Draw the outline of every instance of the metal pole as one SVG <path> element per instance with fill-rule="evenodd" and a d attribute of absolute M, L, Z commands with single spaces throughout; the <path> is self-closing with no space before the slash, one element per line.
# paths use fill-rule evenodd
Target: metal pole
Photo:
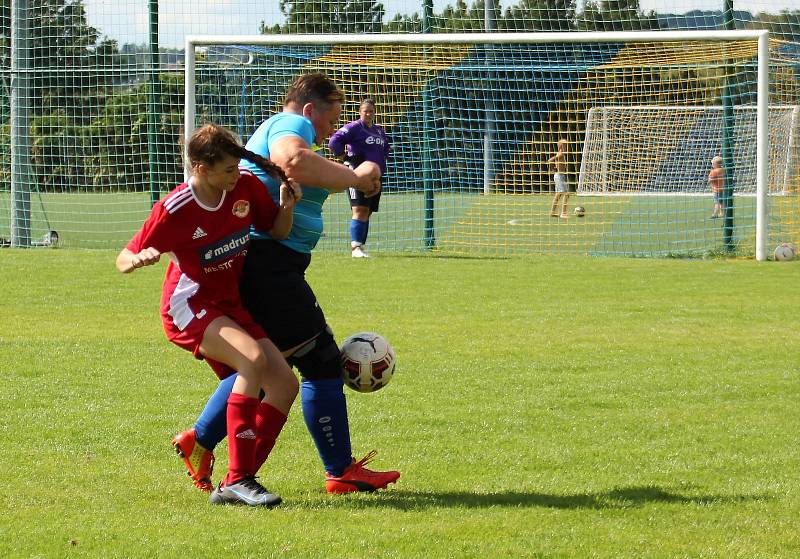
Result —
<path fill-rule="evenodd" d="M 29 81 L 30 61 L 28 7 L 28 0 L 11 0 L 11 57 L 10 106 L 11 132 L 10 136 L 11 166 L 11 247 L 31 247 L 31 215 L 30 200 L 31 170 L 30 109 L 30 85 Z"/>
<path fill-rule="evenodd" d="M 800 123 L 800 118 L 797 117 L 800 115 L 800 106 L 795 105 L 792 111 L 789 127 L 790 132 L 786 154 L 785 166 L 782 190 L 782 194 L 789 194 L 791 187 L 791 181 L 794 171 L 792 167 L 791 162 L 797 149 L 796 140 L 797 133 L 793 131 L 798 130 L 798 123 Z"/>
<path fill-rule="evenodd" d="M 495 113 L 493 101 L 491 97 L 490 88 L 483 94 L 487 96 L 485 103 L 486 103 L 486 108 L 484 140 L 484 171 L 483 176 L 484 194 L 491 194 L 493 191 L 494 171 L 494 162 L 493 149 L 495 133 Z M 496 31 L 496 11 L 495 0 L 485 0 L 485 30 L 487 33 Z M 484 48 L 486 60 L 486 64 L 489 69 L 490 84 L 493 81 L 494 73 L 491 69 L 495 63 L 492 55 L 493 49 L 493 45 L 486 44 Z"/>
<path fill-rule="evenodd" d="M 734 155 L 735 113 L 734 109 L 736 91 L 735 66 L 726 58 L 724 66 L 725 76 L 722 99 L 723 111 L 723 125 L 722 152 L 723 164 L 725 171 L 722 196 L 724 210 L 723 231 L 723 239 L 725 251 L 730 253 L 735 251 L 734 227 L 734 200 L 733 196 L 736 179 L 736 169 Z M 735 29 L 735 23 L 733 17 L 733 0 L 724 0 L 724 8 L 723 13 L 725 30 L 731 31 Z"/>
<path fill-rule="evenodd" d="M 158 71 L 160 63 L 159 52 L 158 7 L 158 0 L 149 0 L 149 64 L 148 109 L 148 152 L 149 174 L 149 189 L 151 206 L 157 202 L 160 196 L 160 192 L 157 155 L 158 150 L 157 117 L 159 76 Z"/>
<path fill-rule="evenodd" d="M 537 32 L 515 33 L 429 33 L 411 34 L 407 33 L 393 34 L 343 34 L 333 36 L 329 34 L 285 35 L 187 35 L 186 39 L 196 46 L 205 46 L 235 44 L 280 45 L 407 45 L 454 45 L 474 44 L 489 41 L 495 44 L 542 44 L 572 42 L 587 44 L 593 43 L 626 42 L 708 41 L 757 40 L 760 31 L 754 30 L 722 31 L 718 30 L 703 30 L 701 31 L 669 31 L 569 32 Z M 429 15 L 423 18 L 423 30 L 430 29 Z M 429 3 L 428 10 L 432 10 L 431 0 L 423 0 Z"/>
<path fill-rule="evenodd" d="M 434 198 L 432 168 L 432 160 L 433 156 L 432 149 L 431 132 L 433 116 L 430 98 L 430 88 L 431 80 L 428 87 L 424 87 L 422 100 L 423 122 L 423 180 L 424 202 L 424 246 L 429 249 L 434 248 L 436 243 L 435 238 L 434 209 Z M 433 0 L 423 0 L 422 34 L 430 34 L 433 15 Z M 435 77 L 433 71 L 431 77 Z"/>
<path fill-rule="evenodd" d="M 189 161 L 187 151 L 190 137 L 195 127 L 195 113 L 196 109 L 195 102 L 195 91 L 196 87 L 195 76 L 195 45 L 191 36 L 187 36 L 185 40 L 185 54 L 184 65 L 185 69 L 184 84 L 184 131 L 183 129 L 184 138 L 182 155 L 184 166 L 184 180 L 188 181 L 189 177 Z"/>
<path fill-rule="evenodd" d="M 477 44 L 488 41 L 494 44 L 542 44 L 572 42 L 586 44 L 616 42 L 647 43 L 671 41 L 712 41 L 757 40 L 760 31 L 754 30 L 722 31 L 718 30 L 703 30 L 701 31 L 663 31 L 575 32 L 477 33 L 446 33 L 352 34 L 332 35 L 328 34 L 260 35 L 187 35 L 186 39 L 196 46 L 205 46 L 235 44 L 278 45 L 429 45 L 454 45 Z M 430 29 L 430 24 L 423 18 L 423 29 Z"/>
<path fill-rule="evenodd" d="M 765 31 L 758 39 L 757 122 L 757 137 L 756 160 L 757 173 L 756 242 L 756 261 L 763 261 L 767 259 L 768 225 L 769 216 L 768 207 L 768 179 L 769 127 L 768 123 L 769 99 L 769 33 Z"/>

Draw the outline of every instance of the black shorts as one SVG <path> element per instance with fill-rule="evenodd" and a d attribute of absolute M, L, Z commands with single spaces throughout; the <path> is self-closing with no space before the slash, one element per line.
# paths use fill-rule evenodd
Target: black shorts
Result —
<path fill-rule="evenodd" d="M 371 197 L 367 198 L 363 192 L 350 187 L 347 192 L 351 207 L 358 206 L 365 206 L 369 208 L 372 213 L 378 212 L 381 193 Z"/>
<path fill-rule="evenodd" d="M 240 290 L 245 307 L 281 351 L 294 347 L 316 336 L 326 328 L 325 316 L 305 278 L 305 272 L 311 260 L 311 255 L 295 251 L 278 242 L 270 240 L 253 240 L 249 247 L 240 284 Z"/>

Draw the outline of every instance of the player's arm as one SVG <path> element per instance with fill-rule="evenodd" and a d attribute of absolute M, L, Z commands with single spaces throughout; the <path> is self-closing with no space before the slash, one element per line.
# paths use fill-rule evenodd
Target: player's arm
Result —
<path fill-rule="evenodd" d="M 296 204 L 302 196 L 302 190 L 295 181 L 291 180 L 287 183 L 283 183 L 280 188 L 280 200 L 277 213 L 269 233 L 272 238 L 278 240 L 282 240 L 287 238 L 293 225 L 293 211 Z"/>
<path fill-rule="evenodd" d="M 347 128 L 343 127 L 336 131 L 331 137 L 329 141 L 328 146 L 333 155 L 338 156 L 343 155 L 345 148 L 347 142 L 345 137 L 348 132 Z"/>
<path fill-rule="evenodd" d="M 115 263 L 118 270 L 123 273 L 129 273 L 138 268 L 152 265 L 158 262 L 163 252 L 169 252 L 171 246 L 169 241 L 165 241 L 164 237 L 170 238 L 174 236 L 169 228 L 165 226 L 165 220 L 168 215 L 164 210 L 163 206 L 160 202 L 153 207 L 150 215 L 140 229 L 121 251 L 118 255 Z"/>
<path fill-rule="evenodd" d="M 126 247 L 118 255 L 116 261 L 116 266 L 119 271 L 123 273 L 129 273 L 138 268 L 155 264 L 159 261 L 161 253 L 157 249 L 150 247 L 143 249 L 139 252 L 135 253 Z"/>
<path fill-rule="evenodd" d="M 388 158 L 388 156 L 392 149 L 392 141 L 391 137 L 387 134 L 383 128 L 380 128 L 381 134 L 384 140 L 384 147 L 383 152 L 384 158 Z"/>
<path fill-rule="evenodd" d="M 304 140 L 296 135 L 281 137 L 270 146 L 270 159 L 276 164 L 283 168 L 288 177 L 304 185 L 310 185 L 328 189 L 335 192 L 341 192 L 351 187 L 369 194 L 376 193 L 380 190 L 380 168 L 364 168 L 359 172 L 350 169 L 342 164 L 328 160 L 316 154 Z"/>
<path fill-rule="evenodd" d="M 356 188 L 364 192 L 367 199 L 380 193 L 381 189 L 380 177 L 382 176 L 381 166 L 373 161 L 364 161 L 352 171 L 358 176 L 366 180 L 373 186 L 368 190 Z"/>

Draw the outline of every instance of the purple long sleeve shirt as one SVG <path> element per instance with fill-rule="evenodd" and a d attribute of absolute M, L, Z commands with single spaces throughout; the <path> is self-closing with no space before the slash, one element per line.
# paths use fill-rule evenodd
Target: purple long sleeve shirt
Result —
<path fill-rule="evenodd" d="M 329 141 L 329 147 L 335 156 L 343 154 L 346 161 L 353 169 L 365 161 L 370 161 L 379 165 L 382 173 L 386 173 L 386 160 L 390 150 L 391 142 L 381 126 L 374 124 L 368 128 L 360 119 L 347 124 L 332 135 Z"/>

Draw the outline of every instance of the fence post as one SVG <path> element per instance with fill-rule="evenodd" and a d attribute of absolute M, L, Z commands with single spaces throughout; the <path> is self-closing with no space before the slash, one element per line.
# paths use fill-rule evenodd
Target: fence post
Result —
<path fill-rule="evenodd" d="M 31 247 L 31 219 L 30 196 L 31 174 L 30 123 L 30 58 L 28 6 L 28 0 L 11 0 L 11 50 L 10 105 L 11 132 L 10 137 L 11 165 L 11 247 Z"/>
<path fill-rule="evenodd" d="M 148 97 L 148 148 L 149 182 L 150 202 L 153 207 L 160 197 L 160 180 L 157 161 L 158 147 L 157 121 L 158 80 L 160 60 L 159 53 L 158 8 L 158 0 L 149 0 L 149 52 Z"/>

